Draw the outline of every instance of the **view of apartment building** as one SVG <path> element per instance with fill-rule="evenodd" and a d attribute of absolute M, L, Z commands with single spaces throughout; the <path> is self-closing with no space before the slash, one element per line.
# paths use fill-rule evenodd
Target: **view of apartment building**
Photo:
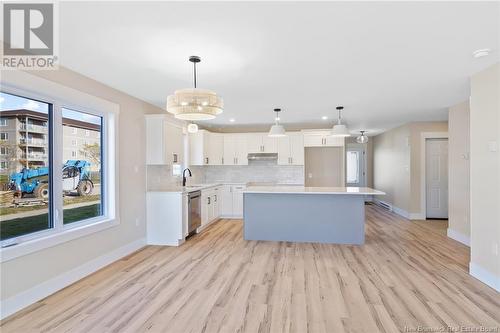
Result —
<path fill-rule="evenodd" d="M 46 113 L 38 112 L 25 109 L 2 111 L 0 119 L 0 174 L 8 174 L 19 171 L 26 167 L 33 168 L 43 167 L 48 165 L 48 126 Z M 69 160 L 83 160 L 88 158 L 87 147 L 94 145 L 100 145 L 100 126 L 95 124 L 64 118 L 63 121 L 63 151 L 62 162 Z M 99 166 L 95 163 L 91 163 L 91 170 L 99 170 Z"/>

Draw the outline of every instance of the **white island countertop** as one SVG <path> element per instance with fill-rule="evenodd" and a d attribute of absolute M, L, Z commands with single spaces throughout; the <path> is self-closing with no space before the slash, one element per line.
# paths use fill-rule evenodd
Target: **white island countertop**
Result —
<path fill-rule="evenodd" d="M 261 193 L 284 194 L 324 194 L 347 195 L 385 195 L 385 193 L 371 188 L 365 187 L 316 187 L 294 186 L 249 186 L 242 192 L 247 193 Z"/>

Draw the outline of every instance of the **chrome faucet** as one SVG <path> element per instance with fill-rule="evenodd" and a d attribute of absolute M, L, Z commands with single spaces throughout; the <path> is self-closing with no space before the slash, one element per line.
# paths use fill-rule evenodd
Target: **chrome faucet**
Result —
<path fill-rule="evenodd" d="M 182 186 L 185 187 L 186 185 L 186 179 L 187 181 L 185 173 L 187 170 L 189 173 L 189 177 L 192 177 L 191 169 L 187 168 L 183 170 L 182 177 L 183 175 Z"/>

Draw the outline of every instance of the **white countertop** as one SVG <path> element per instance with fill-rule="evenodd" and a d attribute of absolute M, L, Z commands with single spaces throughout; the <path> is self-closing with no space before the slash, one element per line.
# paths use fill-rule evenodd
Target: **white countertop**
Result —
<path fill-rule="evenodd" d="M 206 189 L 214 187 L 221 186 L 221 184 L 197 184 L 193 185 L 189 185 L 185 187 L 180 186 L 176 186 L 162 187 L 152 189 L 148 189 L 148 192 L 160 192 L 177 193 L 181 194 L 185 193 L 189 193 Z"/>
<path fill-rule="evenodd" d="M 316 187 L 294 186 L 249 186 L 242 192 L 247 193 L 257 193 L 290 194 L 326 194 L 349 195 L 385 195 L 385 193 L 371 188 L 365 187 Z"/>

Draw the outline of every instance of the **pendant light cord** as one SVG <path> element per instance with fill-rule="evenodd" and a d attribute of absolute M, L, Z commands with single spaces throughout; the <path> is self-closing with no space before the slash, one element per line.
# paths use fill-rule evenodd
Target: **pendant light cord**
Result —
<path fill-rule="evenodd" d="M 194 68 L 194 88 L 197 88 L 197 77 L 196 66 L 196 62 L 193 62 Z"/>

